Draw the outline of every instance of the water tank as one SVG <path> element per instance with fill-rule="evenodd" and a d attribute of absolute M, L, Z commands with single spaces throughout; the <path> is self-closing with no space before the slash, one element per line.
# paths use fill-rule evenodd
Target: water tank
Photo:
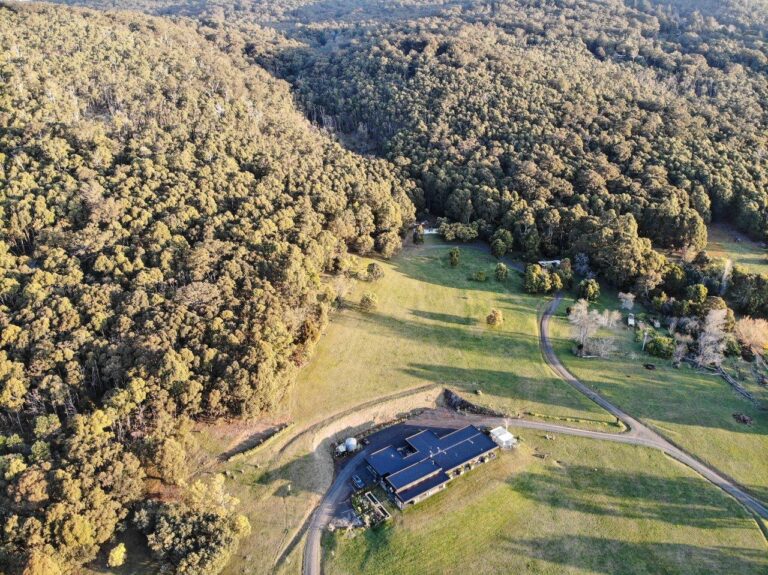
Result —
<path fill-rule="evenodd" d="M 344 446 L 345 444 L 346 451 L 351 452 L 356 451 L 358 447 L 358 443 L 355 437 L 350 437 L 345 440 Z"/>

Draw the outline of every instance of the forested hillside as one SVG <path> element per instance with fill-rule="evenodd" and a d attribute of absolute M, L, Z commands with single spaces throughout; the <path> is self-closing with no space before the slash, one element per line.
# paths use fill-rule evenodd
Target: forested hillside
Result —
<path fill-rule="evenodd" d="M 393 24 L 304 31 L 311 47 L 280 52 L 276 66 L 297 86 L 311 117 L 378 149 L 423 184 L 426 209 L 470 226 L 463 237 L 478 235 L 533 257 L 583 251 L 591 257 L 597 269 L 623 287 L 658 276 L 660 261 L 640 238 L 649 238 L 656 248 L 700 250 L 706 243 L 706 225 L 712 218 L 728 220 L 756 239 L 765 240 L 768 214 L 766 139 L 766 47 L 758 21 L 739 27 L 737 14 L 727 11 L 730 24 L 664 7 L 631 8 L 620 2 L 573 2 L 559 4 L 478 2 L 462 11 Z M 617 242 L 628 247 L 629 257 L 616 257 Z"/>
<path fill-rule="evenodd" d="M 202 32 L 227 51 L 238 52 L 292 83 L 309 119 L 338 133 L 347 145 L 380 154 L 400 166 L 423 188 L 423 196 L 415 196 L 417 208 L 465 225 L 454 229 L 461 238 L 481 237 L 496 245 L 497 253 L 513 250 L 529 258 L 585 252 L 593 269 L 621 287 L 646 293 L 661 285 L 665 270 L 659 251 L 670 249 L 694 254 L 705 246 L 709 221 L 726 221 L 760 242 L 768 240 L 768 168 L 767 139 L 768 5 L 763 1 L 733 0 L 721 3 L 577 0 L 565 2 L 404 0 L 318 1 L 155 3 L 120 1 L 121 7 L 195 17 Z M 111 5 L 100 0 L 83 0 L 100 7 Z"/>
<path fill-rule="evenodd" d="M 258 415 L 277 406 L 318 338 L 336 297 L 330 278 L 349 269 L 349 252 L 393 255 L 415 214 L 445 217 L 443 230 L 448 238 L 487 240 L 498 257 L 512 251 L 526 259 L 570 255 L 580 275 L 596 274 L 674 317 L 687 316 L 692 291 L 747 314 L 768 316 L 768 278 L 702 254 L 710 221 L 725 222 L 760 242 L 768 241 L 768 7 L 765 0 L 651 2 L 647 0 L 252 0 L 61 0 L 66 4 L 146 12 L 155 16 L 16 3 L 0 4 L 0 522 L 0 571 L 53 574 L 89 562 L 125 523 L 130 508 L 156 556 L 192 573 L 216 572 L 247 528 L 220 485 L 196 485 L 172 502 L 145 502 L 147 479 L 177 486 L 187 479 L 188 421 Z M 197 540 L 216 541 L 201 552 Z"/>
<path fill-rule="evenodd" d="M 0 419 L 0 511 L 3 527 L 0 563 L 18 570 L 28 561 L 40 574 L 91 560 L 125 518 L 132 503 L 142 499 L 145 474 L 173 484 L 185 480 L 185 455 L 180 422 L 189 417 L 259 414 L 278 403 L 320 333 L 335 295 L 322 277 L 345 269 L 347 249 L 391 255 L 399 246 L 401 228 L 414 217 L 408 186 L 389 163 L 364 159 L 344 150 L 314 129 L 295 111 L 288 88 L 255 66 L 242 67 L 188 27 L 137 15 L 110 15 L 66 8 L 13 5 L 0 7 Z M 195 506 L 141 519 L 143 529 L 173 529 L 173 519 L 200 512 L 199 529 L 213 529 L 215 517 L 229 518 L 230 506 L 220 502 L 214 512 L 199 497 Z M 168 540 L 158 538 L 159 556 L 173 555 L 177 565 L 184 551 L 163 549 Z M 223 550 L 236 536 L 219 536 Z"/>

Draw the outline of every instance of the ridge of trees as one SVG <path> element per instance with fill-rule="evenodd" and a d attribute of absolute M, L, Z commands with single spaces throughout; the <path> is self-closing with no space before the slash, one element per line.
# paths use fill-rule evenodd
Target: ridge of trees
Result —
<path fill-rule="evenodd" d="M 183 485 L 186 471 L 184 422 L 193 418 L 254 415 L 272 409 L 281 399 L 322 330 L 335 295 L 324 276 L 345 271 L 349 251 L 390 256 L 399 248 L 406 225 L 413 220 L 412 185 L 389 162 L 356 156 L 315 129 L 296 111 L 287 85 L 254 66 L 244 67 L 200 36 L 194 27 L 128 13 L 103 14 L 87 10 L 37 5 L 0 5 L 0 374 L 0 565 L 10 573 L 32 568 L 66 570 L 90 561 L 125 522 L 128 511 L 144 497 L 145 476 Z M 228 514 L 191 512 L 171 506 L 161 513 L 166 530 L 181 516 L 234 522 Z M 246 528 L 238 522 L 221 532 L 223 553 Z M 177 550 L 158 553 L 177 562 L 187 543 L 180 542 Z"/>

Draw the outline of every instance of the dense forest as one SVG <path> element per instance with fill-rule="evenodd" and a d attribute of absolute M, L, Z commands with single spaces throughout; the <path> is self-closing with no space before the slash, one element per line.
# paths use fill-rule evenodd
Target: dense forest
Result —
<path fill-rule="evenodd" d="M 171 483 L 183 481 L 185 456 L 178 422 L 186 418 L 254 415 L 270 409 L 281 397 L 319 335 L 335 296 L 322 276 L 346 270 L 348 249 L 390 255 L 399 248 L 401 230 L 414 216 L 409 184 L 385 161 L 360 158 L 320 134 L 295 110 L 287 87 L 254 66 L 243 68 L 189 28 L 137 15 L 105 15 L 89 11 L 21 5 L 0 8 L 0 303 L 0 459 L 2 531 L 1 562 L 17 569 L 30 562 L 42 573 L 91 560 L 141 496 L 145 474 Z M 163 525 L 176 511 L 144 525 Z"/>
<path fill-rule="evenodd" d="M 706 245 L 706 223 L 726 218 L 755 239 L 766 240 L 767 197 L 765 45 L 740 34 L 737 46 L 727 27 L 710 18 L 693 27 L 694 17 L 671 16 L 665 8 L 633 9 L 620 2 L 570 2 L 554 5 L 532 2 L 480 3 L 458 14 L 378 26 L 316 31 L 315 43 L 335 48 L 285 50 L 270 62 L 296 85 L 312 118 L 361 140 L 402 166 L 423 186 L 425 204 L 418 207 L 475 227 L 479 237 L 499 241 L 529 257 L 552 256 L 574 249 L 578 238 L 591 237 L 576 248 L 596 259 L 600 271 L 617 274 L 620 286 L 654 273 L 658 261 L 637 239 L 648 237 L 656 248 L 698 251 Z M 635 261 L 610 257 L 611 243 L 594 242 L 594 230 L 609 230 L 638 245 Z"/>
<path fill-rule="evenodd" d="M 247 525 L 219 484 L 193 484 L 179 502 L 146 502 L 146 479 L 184 484 L 189 419 L 260 415 L 276 407 L 319 336 L 337 296 L 327 278 L 347 272 L 350 252 L 394 255 L 415 215 L 439 216 L 446 238 L 487 241 L 499 257 L 511 251 L 526 259 L 570 255 L 578 275 L 598 274 L 623 290 L 630 290 L 671 317 L 687 313 L 692 285 L 723 296 L 739 312 L 768 317 L 768 279 L 702 254 L 710 221 L 727 222 L 759 242 L 768 241 L 768 4 L 744 1 L 496 0 L 260 0 L 246 1 L 65 0 L 94 8 L 135 10 L 153 15 L 28 4 L 0 4 L 0 520 L 0 568 L 30 574 L 63 572 L 90 561 L 128 521 L 145 533 L 156 556 L 184 573 L 217 573 Z M 195 540 L 216 541 L 202 553 Z"/>
<path fill-rule="evenodd" d="M 663 253 L 695 254 L 705 247 L 709 222 L 725 221 L 761 243 L 768 240 L 768 169 L 767 138 L 768 4 L 762 1 L 713 3 L 600 0 L 539 1 L 361 0 L 357 2 L 293 0 L 234 2 L 160 3 L 126 0 L 121 7 L 194 18 L 201 33 L 227 52 L 239 54 L 290 82 L 309 119 L 335 133 L 346 146 L 386 157 L 410 176 L 423 193 L 414 196 L 417 210 L 467 225 L 456 237 L 494 242 L 499 252 L 514 251 L 527 259 L 584 253 L 591 259 L 593 269 L 621 288 L 645 292 L 660 286 L 665 273 Z M 765 281 L 752 276 L 744 311 L 766 313 L 768 302 Z M 99 8 L 113 5 L 106 0 L 82 0 Z"/>

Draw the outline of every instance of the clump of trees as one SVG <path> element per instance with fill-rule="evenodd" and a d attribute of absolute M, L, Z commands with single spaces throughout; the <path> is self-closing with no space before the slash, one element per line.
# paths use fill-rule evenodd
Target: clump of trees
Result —
<path fill-rule="evenodd" d="M 584 279 L 579 283 L 578 290 L 578 297 L 586 300 L 590 302 L 596 302 L 600 295 L 600 287 L 598 282 L 594 279 Z"/>
<path fill-rule="evenodd" d="M 236 513 L 237 500 L 226 494 L 223 484 L 224 478 L 218 474 L 208 485 L 199 481 L 194 484 L 186 500 L 173 503 L 153 503 L 145 505 L 135 516 L 134 523 L 146 535 L 149 547 L 155 556 L 173 567 L 175 573 L 194 575 L 215 575 L 221 572 L 228 562 L 240 539 L 249 534 L 251 528 L 247 518 Z"/>
<path fill-rule="evenodd" d="M 569 308 L 568 319 L 571 325 L 571 334 L 573 339 L 577 344 L 578 354 L 584 356 L 595 356 L 605 358 L 610 356 L 615 350 L 615 343 L 612 337 L 595 338 L 600 328 L 615 329 L 622 315 L 616 310 L 605 310 L 601 312 L 589 308 L 589 301 L 582 298 Z"/>
<path fill-rule="evenodd" d="M 497 281 L 502 282 L 508 278 L 509 274 L 509 269 L 505 264 L 500 262 L 496 265 L 495 270 L 495 277 Z"/>
<path fill-rule="evenodd" d="M 524 280 L 524 289 L 527 293 L 536 294 L 544 294 L 558 291 L 566 287 L 570 287 L 573 281 L 573 274 L 571 270 L 570 261 L 566 259 L 561 262 L 560 266 L 554 269 L 549 269 L 537 264 L 527 264 Z"/>

